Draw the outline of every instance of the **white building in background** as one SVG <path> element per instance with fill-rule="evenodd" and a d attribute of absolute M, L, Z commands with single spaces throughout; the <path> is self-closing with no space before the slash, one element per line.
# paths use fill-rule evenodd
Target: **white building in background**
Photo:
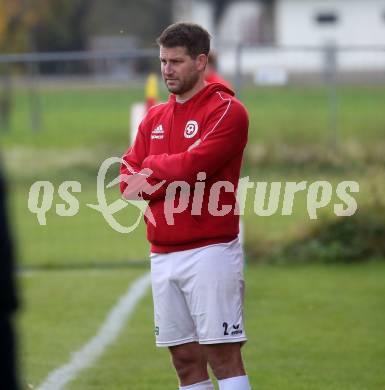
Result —
<path fill-rule="evenodd" d="M 189 20 L 202 24 L 213 36 L 214 46 L 218 52 L 220 71 L 228 75 L 234 75 L 237 63 L 235 47 L 241 44 L 245 46 L 242 51 L 242 72 L 253 75 L 258 73 L 269 74 L 269 69 L 282 78 L 283 73 L 307 73 L 322 72 L 325 62 L 325 55 L 321 52 L 312 52 L 300 47 L 322 47 L 331 43 L 339 47 L 348 47 L 353 50 L 339 52 L 337 61 L 340 71 L 385 72 L 385 0 L 276 0 L 268 2 L 253 0 L 243 0 L 233 1 L 228 4 L 216 27 L 214 23 L 214 11 L 211 3 L 203 0 L 174 0 L 174 20 Z M 291 50 L 281 50 L 282 46 L 289 48 L 298 48 Z"/>
<path fill-rule="evenodd" d="M 260 26 L 263 10 L 261 3 L 249 0 L 250 1 L 236 1 L 231 3 L 227 6 L 219 23 L 217 30 L 217 39 L 219 44 L 224 45 L 236 45 L 242 42 L 253 44 L 258 43 L 260 38 L 259 36 Z"/>
<path fill-rule="evenodd" d="M 214 14 L 214 10 L 212 4 L 207 1 L 201 0 L 174 0 L 173 5 L 173 18 L 175 22 L 180 21 L 187 21 L 197 23 L 201 25 L 214 37 L 215 33 Z"/>
<path fill-rule="evenodd" d="M 226 7 L 223 15 L 217 27 L 215 24 L 214 17 L 214 6 L 210 1 L 204 0 L 174 0 L 173 5 L 173 17 L 174 21 L 189 21 L 197 23 L 205 27 L 212 36 L 213 44 L 226 45 L 236 45 L 242 42 L 253 42 L 258 34 L 258 28 L 262 7 L 259 1 L 253 0 L 240 0 L 230 2 Z"/>
<path fill-rule="evenodd" d="M 323 45 L 328 42 L 332 42 L 339 46 L 364 46 L 385 45 L 385 0 L 276 0 L 275 11 L 275 21 L 276 41 L 277 45 L 293 46 L 298 45 Z"/>
<path fill-rule="evenodd" d="M 247 0 L 235 0 L 228 2 L 217 27 L 214 23 L 214 6 L 209 0 L 174 0 L 173 12 L 175 21 L 182 20 L 192 21 L 203 25 L 214 36 L 215 40 L 223 44 L 253 43 L 258 44 L 271 43 L 288 46 L 309 45 L 316 46 L 331 42 L 341 46 L 364 46 L 385 45 L 385 0 L 273 0 L 269 1 Z"/>

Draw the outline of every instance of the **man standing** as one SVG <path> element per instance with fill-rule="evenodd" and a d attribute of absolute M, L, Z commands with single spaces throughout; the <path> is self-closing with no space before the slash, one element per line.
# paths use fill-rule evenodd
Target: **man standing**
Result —
<path fill-rule="evenodd" d="M 205 84 L 204 74 L 210 48 L 210 37 L 207 31 L 198 25 L 190 23 L 176 23 L 165 29 L 157 40 L 160 50 L 161 73 L 170 93 L 169 101 L 151 108 L 139 127 L 134 145 L 124 155 L 121 170 L 121 191 L 127 199 L 143 198 L 148 200 L 152 218 L 145 217 L 147 225 L 147 237 L 151 244 L 151 268 L 156 340 L 157 346 L 168 347 L 180 382 L 180 389 L 209 390 L 214 388 L 207 371 L 209 363 L 218 381 L 220 390 L 249 390 L 250 386 L 241 358 L 241 347 L 246 341 L 243 318 L 243 253 L 238 239 L 239 219 L 236 206 L 236 191 L 248 129 L 248 115 L 242 104 L 234 98 L 234 93 L 220 83 Z M 150 188 L 136 188 L 133 176 L 151 174 L 147 179 Z"/>

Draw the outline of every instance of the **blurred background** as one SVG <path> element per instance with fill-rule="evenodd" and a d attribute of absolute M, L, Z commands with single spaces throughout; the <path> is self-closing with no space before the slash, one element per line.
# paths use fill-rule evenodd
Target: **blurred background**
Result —
<path fill-rule="evenodd" d="M 336 371 L 335 388 L 381 389 L 385 379 L 373 361 L 385 362 L 383 337 L 376 343 L 385 323 L 384 281 L 385 235 L 385 4 L 382 0 L 259 0 L 250 1 L 214 0 L 143 0 L 139 2 L 126 0 L 0 0 L 0 143 L 8 186 L 12 229 L 16 240 L 21 289 L 25 308 L 20 320 L 25 385 L 35 386 L 80 343 L 90 335 L 127 281 L 147 268 L 148 246 L 143 222 L 129 235 L 115 232 L 99 213 L 86 205 L 96 203 L 96 175 L 104 158 L 122 155 L 130 144 L 133 105 L 146 102 L 146 84 L 149 74 L 159 74 L 158 50 L 154 40 L 168 24 L 184 20 L 200 23 L 210 31 L 219 74 L 230 83 L 250 113 L 250 131 L 242 175 L 255 182 L 290 182 L 328 180 L 334 188 L 332 201 L 320 210 L 318 220 L 310 220 L 306 207 L 306 191 L 296 194 L 292 216 L 282 216 L 282 201 L 276 213 L 267 217 L 256 216 L 253 194 L 248 195 L 244 223 L 245 247 L 251 287 L 258 281 L 252 298 L 257 312 L 264 312 L 258 300 L 264 290 L 271 291 L 265 301 L 279 299 L 272 291 L 293 291 L 299 285 L 298 294 L 283 309 L 289 317 L 299 298 L 312 291 L 316 280 L 325 276 L 313 303 L 305 302 L 303 307 L 324 307 L 317 318 L 329 318 L 341 332 L 332 333 L 339 341 L 348 328 L 357 343 L 349 353 L 357 357 L 349 367 Z M 29 190 L 35 181 L 50 181 L 54 190 L 52 206 L 46 214 L 46 225 L 42 226 L 28 208 Z M 334 191 L 338 183 L 346 180 L 358 181 L 361 192 L 352 195 L 357 199 L 358 210 L 352 217 L 336 217 L 333 204 L 340 202 Z M 71 217 L 58 216 L 56 206 L 65 203 L 57 191 L 63 181 L 80 181 L 82 191 L 73 195 L 79 200 L 79 212 Z M 129 206 L 113 215 L 119 223 L 127 227 L 137 219 L 137 208 Z M 331 312 L 328 299 L 343 295 L 342 284 L 350 298 Z M 269 382 L 274 375 L 263 376 L 256 368 L 252 373 L 267 388 L 278 388 L 279 382 Z M 364 366 L 376 372 L 357 378 L 361 356 L 365 356 Z M 252 332 L 260 333 L 268 324 L 250 319 Z M 105 191 L 111 203 L 120 198 L 117 186 Z M 59 319 L 70 327 L 60 335 L 52 333 Z M 338 315 L 347 306 L 351 308 L 349 320 L 338 322 Z M 159 101 L 166 99 L 168 94 L 159 77 Z M 303 389 L 330 388 L 316 381 L 307 384 Z M 332 356 L 340 365 L 345 345 Z M 111 180 L 119 174 L 117 164 L 107 174 Z M 301 347 L 295 334 L 287 348 Z M 250 360 L 258 359 L 261 352 L 250 349 Z M 96 299 L 94 319 L 89 312 L 92 298 Z M 159 374 L 167 384 L 173 381 L 159 368 Z M 322 346 L 323 335 L 315 334 L 312 340 Z M 127 388 L 150 388 L 146 381 Z M 328 364 L 321 353 L 317 365 Z M 81 308 L 71 311 L 77 302 L 83 302 Z M 310 377 L 317 371 L 305 367 Z M 270 278 L 278 284 L 264 285 Z M 353 310 L 353 302 L 363 303 Z M 86 389 L 85 380 L 77 388 Z M 145 323 L 151 323 L 151 311 Z"/>

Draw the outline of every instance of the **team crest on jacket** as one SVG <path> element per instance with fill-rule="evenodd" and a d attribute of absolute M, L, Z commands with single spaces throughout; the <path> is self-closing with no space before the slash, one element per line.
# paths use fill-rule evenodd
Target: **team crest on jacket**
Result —
<path fill-rule="evenodd" d="M 184 135 L 185 138 L 191 138 L 195 136 L 197 134 L 198 130 L 198 124 L 197 122 L 193 120 L 189 120 L 186 124 Z"/>

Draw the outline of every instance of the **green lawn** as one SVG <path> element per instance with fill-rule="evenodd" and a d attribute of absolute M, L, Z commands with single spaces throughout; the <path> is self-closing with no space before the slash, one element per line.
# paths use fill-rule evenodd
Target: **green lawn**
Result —
<path fill-rule="evenodd" d="M 13 112 L 10 131 L 2 137 L 6 147 L 34 147 L 46 149 L 50 147 L 71 148 L 80 146 L 87 147 L 109 143 L 116 145 L 127 140 L 130 110 L 132 102 L 143 100 L 143 90 L 138 88 L 118 87 L 114 88 L 98 88 L 44 89 L 40 90 L 38 96 L 41 127 L 39 132 L 33 133 L 31 126 L 31 109 L 29 104 L 27 90 L 17 90 L 15 94 Z"/>
<path fill-rule="evenodd" d="M 99 328 L 109 310 L 114 306 L 119 296 L 126 291 L 130 283 L 138 277 L 144 270 L 133 270 L 105 271 L 101 270 L 87 271 L 34 272 L 24 274 L 19 278 L 22 303 L 22 308 L 18 321 L 20 326 L 19 339 L 20 350 L 19 355 L 21 363 L 23 382 L 35 386 L 44 379 L 49 372 L 65 362 L 70 358 L 70 354 L 81 347 L 87 340 L 93 337 Z"/>
<path fill-rule="evenodd" d="M 15 94 L 11 131 L 0 135 L 5 151 L 5 161 L 11 186 L 11 202 L 13 207 L 14 225 L 18 238 L 20 264 L 30 266 L 83 266 L 99 263 L 112 264 L 145 258 L 148 253 L 148 245 L 144 237 L 144 223 L 131 235 L 123 235 L 112 230 L 101 214 L 86 207 L 88 203 L 96 204 L 96 176 L 100 165 L 106 157 L 122 155 L 128 145 L 129 108 L 132 102 L 143 100 L 143 89 L 125 85 L 112 88 L 40 88 L 39 99 L 42 110 L 42 130 L 36 134 L 32 132 L 29 125 L 30 116 L 27 91 L 18 88 Z M 385 93 L 384 87 L 345 87 L 339 88 L 341 144 L 353 153 L 339 162 L 338 168 L 324 167 L 323 156 L 329 154 L 328 91 L 321 87 L 249 88 L 242 90 L 242 97 L 250 113 L 250 139 L 246 154 L 243 175 L 249 175 L 252 181 L 307 181 L 329 180 L 335 184 L 345 179 L 362 182 L 359 199 L 366 202 L 372 191 L 371 172 L 366 164 L 371 159 L 383 155 L 385 120 L 382 110 Z M 253 195 L 251 190 L 245 214 L 246 242 L 249 246 L 261 241 L 268 245 L 293 239 L 306 229 L 318 222 L 310 220 L 307 213 L 304 194 L 297 195 L 292 216 L 281 216 L 279 211 L 271 217 L 257 217 L 253 211 Z M 37 180 L 50 180 L 55 186 L 54 202 L 47 214 L 47 226 L 38 226 L 36 216 L 27 209 L 29 188 Z M 58 217 L 55 210 L 57 203 L 64 203 L 57 194 L 58 187 L 64 180 L 78 180 L 82 185 L 82 193 L 76 195 L 80 204 L 79 214 L 70 218 Z M 132 206 L 115 215 L 121 224 L 127 226 L 137 215 L 137 210 Z M 110 202 L 119 198 L 118 188 L 107 190 Z M 111 179 L 118 175 L 118 166 L 111 168 Z M 332 203 L 322 211 L 324 215 L 332 213 Z M 376 181 L 382 189 L 384 181 L 381 174 Z M 266 156 L 260 160 L 261 149 Z M 380 166 L 382 161 L 373 162 Z M 336 158 L 344 155 L 338 152 Z"/>
<path fill-rule="evenodd" d="M 382 334 L 385 324 L 385 264 L 380 261 L 353 266 L 247 266 L 246 271 L 246 324 L 249 341 L 244 348 L 244 357 L 253 388 L 296 390 L 382 390 L 385 385 L 383 366 L 385 359 L 385 342 Z M 35 385 L 42 382 L 50 371 L 69 360 L 71 351 L 77 350 L 92 337 L 108 312 L 128 286 L 143 270 L 122 269 L 98 271 L 38 272 L 20 276 L 20 283 L 26 303 L 19 320 L 22 345 L 21 358 L 23 369 L 23 382 Z M 116 342 L 110 346 L 92 368 L 85 370 L 68 388 L 72 390 L 103 389 L 172 389 L 178 386 L 170 364 L 167 351 L 154 346 L 151 296 L 149 292 L 142 301 Z"/>
<path fill-rule="evenodd" d="M 18 232 L 19 254 L 20 265 L 29 266 L 62 267 L 90 266 L 97 265 L 112 266 L 132 260 L 137 261 L 148 257 L 149 245 L 146 240 L 145 225 L 142 219 L 137 228 L 129 234 L 119 233 L 110 226 L 101 213 L 88 207 L 87 204 L 97 204 L 96 191 L 96 183 L 82 180 L 82 193 L 76 194 L 79 204 L 79 209 L 76 215 L 69 217 L 63 217 L 56 214 L 56 205 L 64 202 L 55 192 L 51 209 L 46 214 L 46 226 L 39 225 L 36 214 L 29 211 L 27 202 L 28 190 L 22 189 L 17 191 L 12 203 L 14 211 L 14 228 Z M 123 226 L 130 226 L 134 224 L 139 216 L 139 210 L 130 204 L 126 209 L 120 211 L 114 218 Z M 108 202 L 112 203 L 120 197 L 117 188 L 106 191 Z"/>
<path fill-rule="evenodd" d="M 36 178 L 16 183 L 13 187 L 11 202 L 13 213 L 13 227 L 17 234 L 19 246 L 19 261 L 21 265 L 54 267 L 59 266 L 87 266 L 101 264 L 112 265 L 130 260 L 140 260 L 148 257 L 149 245 L 146 240 L 145 225 L 143 220 L 134 231 L 128 234 L 117 233 L 105 219 L 101 213 L 88 207 L 87 204 L 97 204 L 96 191 L 96 181 L 91 174 L 70 173 L 66 179 L 63 173 L 57 171 L 46 178 L 54 177 L 55 192 L 51 208 L 46 214 L 46 226 L 40 226 L 36 215 L 28 210 L 28 190 Z M 260 216 L 255 213 L 253 204 L 257 201 L 254 188 L 249 190 L 247 195 L 245 213 L 243 217 L 246 243 L 247 248 L 260 248 L 262 252 L 269 247 L 288 243 L 307 232 L 329 216 L 334 216 L 333 208 L 335 203 L 342 203 L 335 194 L 338 183 L 344 180 L 357 181 L 360 185 L 360 193 L 351 195 L 358 201 L 358 213 L 377 194 L 373 190 L 373 184 L 378 183 L 378 191 L 384 191 L 383 173 L 376 179 L 362 171 L 355 174 L 336 171 L 326 172 L 316 169 L 282 171 L 278 169 L 269 169 L 263 168 L 250 174 L 250 182 L 283 182 L 277 210 L 272 216 Z M 331 202 L 317 211 L 318 219 L 310 219 L 307 208 L 307 191 L 300 191 L 294 198 L 292 215 L 282 215 L 284 185 L 286 181 L 299 182 L 305 180 L 309 185 L 314 182 L 327 180 L 332 184 L 333 194 Z M 57 193 L 60 183 L 65 179 L 78 180 L 82 185 L 81 193 L 75 194 L 79 204 L 78 214 L 71 217 L 57 216 L 56 205 L 64 202 Z M 131 226 L 139 216 L 139 210 L 130 204 L 126 209 L 120 211 L 113 216 L 123 226 Z M 108 205 L 120 197 L 118 189 L 114 187 L 106 190 Z M 44 174 L 36 179 L 43 180 Z"/>
<path fill-rule="evenodd" d="M 328 141 L 333 135 L 330 126 L 331 116 L 330 112 L 329 89 L 320 87 L 287 87 L 283 88 L 249 88 L 242 91 L 242 99 L 249 110 L 251 127 L 251 142 L 266 142 L 277 143 L 287 142 L 297 144 L 311 144 L 322 141 Z M 375 139 L 384 140 L 385 118 L 382 108 L 385 101 L 385 91 L 383 86 L 376 87 L 340 86 L 338 90 L 338 125 L 340 141 L 343 143 L 347 141 L 354 140 L 370 144 Z"/>
<path fill-rule="evenodd" d="M 13 225 L 18 237 L 20 264 L 26 266 L 67 267 L 102 265 L 112 266 L 128 261 L 135 261 L 147 258 L 149 251 L 149 245 L 146 240 L 145 225 L 143 220 L 134 231 L 128 234 L 119 233 L 110 226 L 101 213 L 88 207 L 87 204 L 97 204 L 96 191 L 96 182 L 93 171 L 86 175 L 70 173 L 66 179 L 62 170 L 50 174 L 56 179 L 52 182 L 55 188 L 52 206 L 46 214 L 47 226 L 40 226 L 36 215 L 28 210 L 28 190 L 36 178 L 14 184 L 11 204 L 14 211 Z M 269 169 L 265 168 L 249 172 L 251 182 L 283 182 L 277 210 L 272 216 L 260 216 L 255 213 L 253 205 L 256 201 L 255 188 L 249 190 L 246 200 L 245 214 L 243 218 L 247 248 L 260 248 L 262 253 L 269 247 L 282 246 L 301 236 L 329 216 L 334 216 L 333 208 L 335 203 L 341 203 L 336 194 L 337 184 L 343 180 L 357 181 L 360 185 L 360 193 L 353 195 L 359 206 L 357 213 L 361 212 L 364 205 L 373 201 L 372 198 L 378 196 L 372 190 L 373 181 L 379 183 L 378 191 L 384 191 L 383 174 L 374 180 L 372 176 L 366 177 L 365 172 L 349 173 L 338 171 L 326 172 L 318 169 L 296 170 L 297 169 L 283 171 L 275 168 Z M 332 184 L 333 192 L 331 203 L 317 211 L 318 219 L 310 219 L 307 208 L 307 191 L 301 191 L 294 198 L 292 215 L 282 216 L 284 185 L 285 181 L 298 182 L 307 181 L 308 185 L 316 181 L 328 180 Z M 71 217 L 61 217 L 56 214 L 56 205 L 64 202 L 57 193 L 60 182 L 67 179 L 78 180 L 82 185 L 82 193 L 76 194 L 79 204 L 78 214 Z M 130 204 L 126 209 L 120 211 L 113 216 L 123 226 L 131 226 L 139 216 L 139 210 Z M 118 188 L 106 189 L 108 205 L 119 198 Z M 44 175 L 39 175 L 38 180 L 44 179 Z M 49 172 L 46 177 L 51 177 Z"/>
<path fill-rule="evenodd" d="M 67 361 L 70 355 L 94 335 L 106 315 L 133 280 L 145 271 L 148 250 L 143 223 L 129 236 L 115 232 L 98 212 L 87 207 L 89 203 L 96 204 L 96 176 L 101 163 L 106 157 L 122 155 L 128 145 L 129 108 L 132 102 L 143 100 L 143 89 L 124 85 L 112 88 L 40 88 L 39 103 L 42 109 L 42 129 L 34 134 L 30 127 L 30 113 L 27 90 L 17 89 L 11 130 L 0 135 L 9 181 L 13 228 L 17 236 L 19 265 L 31 267 L 47 267 L 53 270 L 20 274 L 20 285 L 24 303 L 20 318 L 20 357 L 23 369 L 23 387 L 40 384 L 49 372 Z M 257 266 L 254 258 L 249 258 L 247 273 L 246 321 L 250 341 L 244 349 L 246 363 L 254 388 L 291 390 L 379 390 L 385 388 L 383 369 L 385 354 L 383 331 L 385 327 L 385 262 L 371 262 L 347 266 L 317 265 Z M 329 147 L 332 136 L 329 124 L 328 91 L 321 87 L 247 88 L 241 93 L 250 114 L 250 133 L 243 173 L 253 181 L 306 181 L 329 180 L 334 186 L 343 179 L 360 182 L 359 208 L 368 203 L 383 202 L 384 180 L 383 160 L 385 120 L 383 112 L 385 87 L 344 87 L 339 88 L 339 131 L 340 149 L 337 153 Z M 85 371 L 71 384 L 70 389 L 176 389 L 176 382 L 166 351 L 154 348 L 151 298 L 148 294 L 116 343 L 109 348 L 93 368 Z M 253 210 L 254 197 L 252 190 L 246 204 L 245 227 L 247 248 L 271 248 L 291 242 L 334 211 L 335 193 L 332 203 L 319 212 L 320 220 L 310 220 L 306 208 L 306 195 L 302 192 L 295 199 L 292 216 L 281 216 L 281 203 L 277 213 L 270 217 L 257 217 Z M 35 215 L 28 210 L 28 190 L 36 180 L 51 181 L 55 189 L 52 207 L 46 214 L 47 226 L 40 226 Z M 55 206 L 63 202 L 57 192 L 59 185 L 68 179 L 81 182 L 82 190 L 78 195 L 79 211 L 74 217 L 58 217 Z M 116 214 L 117 221 L 127 226 L 137 218 L 137 208 L 130 206 Z M 119 190 L 115 187 L 105 191 L 109 203 L 119 198 Z M 143 268 L 113 268 L 135 260 L 142 260 Z M 332 153 L 338 162 L 333 165 L 322 157 Z M 114 166 L 107 177 L 112 180 L 119 172 Z M 75 270 L 60 271 L 67 267 Z"/>
<path fill-rule="evenodd" d="M 41 114 L 41 131 L 34 133 L 31 129 L 31 111 L 28 90 L 18 88 L 15 92 L 11 128 L 9 132 L 0 136 L 6 147 L 21 147 L 56 148 L 93 147 L 108 144 L 125 149 L 127 138 L 131 103 L 144 100 L 143 87 L 127 84 L 119 87 L 109 88 L 100 87 L 40 88 L 37 95 Z M 310 146 L 316 142 L 328 142 L 333 135 L 330 126 L 330 111 L 329 92 L 327 88 L 315 86 L 302 87 L 298 86 L 289 86 L 276 88 L 248 87 L 241 91 L 241 98 L 248 109 L 250 116 L 250 142 L 268 144 L 285 143 L 306 144 Z M 360 86 L 341 86 L 338 90 L 338 116 L 339 136 L 342 143 L 353 140 L 369 145 L 383 139 L 385 127 L 385 116 L 382 111 L 385 100 L 385 88 L 381 86 L 370 87 Z M 162 100 L 166 99 L 167 93 L 162 89 Z"/>
<path fill-rule="evenodd" d="M 243 218 L 245 229 L 245 238 L 247 247 L 257 247 L 261 245 L 264 249 L 278 245 L 282 246 L 304 235 L 326 219 L 333 217 L 337 219 L 342 217 L 335 217 L 334 206 L 342 202 L 336 193 L 337 185 L 343 181 L 351 181 L 359 183 L 359 193 L 351 193 L 352 197 L 356 200 L 358 207 L 356 214 L 365 213 L 365 206 L 373 207 L 378 201 L 382 204 L 381 195 L 385 189 L 385 178 L 383 170 L 374 170 L 360 169 L 352 170 L 297 167 L 256 167 L 245 172 L 255 184 L 259 182 L 269 182 L 264 200 L 264 206 L 266 210 L 270 191 L 270 184 L 274 182 L 281 182 L 281 187 L 277 210 L 274 214 L 267 216 L 258 215 L 255 211 L 255 203 L 262 203 L 256 195 L 255 188 L 249 190 L 246 200 L 245 214 Z M 313 183 L 327 181 L 332 185 L 332 194 L 330 202 L 326 206 L 318 208 L 316 212 L 317 219 L 311 219 L 309 214 L 312 210 L 311 201 L 307 199 L 309 186 Z M 286 182 L 300 183 L 306 181 L 306 189 L 295 194 L 291 215 L 283 215 L 283 207 Z"/>

